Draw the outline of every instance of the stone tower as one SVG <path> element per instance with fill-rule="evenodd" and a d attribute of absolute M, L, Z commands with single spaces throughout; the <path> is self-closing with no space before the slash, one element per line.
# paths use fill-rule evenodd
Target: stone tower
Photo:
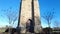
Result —
<path fill-rule="evenodd" d="M 21 32 L 24 33 L 25 33 L 26 29 L 26 23 L 28 19 L 32 19 L 34 22 L 35 27 L 34 25 L 34 31 L 37 33 L 41 31 L 41 27 L 40 16 L 40 12 L 38 0 L 21 0 L 21 5 L 20 10 L 21 8 L 20 13 L 20 22 Z M 40 25 L 39 27 L 40 27 L 38 32 L 37 25 Z"/>

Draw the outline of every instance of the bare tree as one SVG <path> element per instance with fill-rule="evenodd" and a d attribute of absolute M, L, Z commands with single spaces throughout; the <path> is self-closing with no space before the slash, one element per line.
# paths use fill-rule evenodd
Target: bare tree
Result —
<path fill-rule="evenodd" d="M 47 22 L 49 27 L 50 27 L 51 21 L 52 20 L 54 16 L 54 12 L 50 11 L 49 12 L 45 12 L 43 16 L 42 16 Z M 53 10 L 54 10 L 54 9 L 53 8 Z"/>
<path fill-rule="evenodd" d="M 18 17 L 17 12 L 16 11 L 12 11 L 12 7 L 8 8 L 10 9 L 4 10 L 6 16 L 8 20 L 9 26 L 9 34 L 12 33 L 10 31 L 10 27 L 12 27 L 17 19 Z"/>
<path fill-rule="evenodd" d="M 49 28 L 47 32 L 50 34 L 51 34 L 50 31 L 51 33 L 50 27 L 51 29 L 50 24 L 51 26 L 51 21 L 54 17 L 54 12 L 50 11 L 48 12 L 46 12 L 42 17 L 47 21 L 48 25 Z M 53 10 L 54 10 L 54 9 L 53 8 Z"/>
<path fill-rule="evenodd" d="M 14 24 L 18 17 L 17 13 L 15 12 L 17 11 L 12 11 L 12 7 L 9 8 L 11 9 L 7 9 L 6 15 L 9 21 L 10 22 L 8 23 L 13 25 Z"/>

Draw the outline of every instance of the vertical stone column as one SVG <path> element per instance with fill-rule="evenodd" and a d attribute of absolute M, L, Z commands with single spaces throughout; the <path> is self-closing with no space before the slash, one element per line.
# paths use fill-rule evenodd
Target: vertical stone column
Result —
<path fill-rule="evenodd" d="M 22 0 L 21 12 L 20 21 L 20 26 L 24 28 L 21 28 L 21 32 L 24 33 L 25 33 L 26 27 L 26 23 L 28 19 L 31 19 L 32 15 L 31 17 L 32 12 L 31 14 L 32 10 L 31 12 L 32 8 L 31 10 L 31 1 L 33 0 Z"/>
<path fill-rule="evenodd" d="M 40 16 L 40 11 L 39 4 L 38 0 L 34 0 L 34 13 L 35 25 L 35 32 L 38 33 L 42 31 L 41 25 Z"/>
<path fill-rule="evenodd" d="M 32 19 L 32 14 L 33 16 L 32 11 L 32 0 L 22 0 L 21 10 L 20 21 L 20 27 L 23 27 L 21 29 L 21 33 L 25 33 L 26 31 L 26 23 L 28 19 Z M 40 16 L 40 12 L 39 9 L 40 11 L 39 6 L 38 0 L 34 0 L 34 17 L 35 23 L 34 30 L 36 33 L 40 32 L 41 28 Z M 38 31 L 37 25 L 38 26 L 40 27 Z"/>

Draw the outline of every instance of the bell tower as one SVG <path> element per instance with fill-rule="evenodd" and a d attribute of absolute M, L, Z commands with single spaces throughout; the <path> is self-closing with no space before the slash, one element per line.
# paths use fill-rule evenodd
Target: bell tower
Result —
<path fill-rule="evenodd" d="M 42 28 L 41 27 L 40 14 L 40 10 L 38 0 L 21 0 L 21 1 L 20 5 L 21 3 L 20 11 L 20 16 L 19 14 L 20 18 L 19 17 L 20 21 L 20 25 L 19 25 L 21 28 L 21 32 L 24 33 L 25 33 L 26 29 L 26 23 L 28 19 L 32 19 L 32 20 L 34 24 L 34 30 L 36 33 L 40 32 Z M 39 25 L 40 29 L 39 27 L 39 32 L 37 26 Z"/>

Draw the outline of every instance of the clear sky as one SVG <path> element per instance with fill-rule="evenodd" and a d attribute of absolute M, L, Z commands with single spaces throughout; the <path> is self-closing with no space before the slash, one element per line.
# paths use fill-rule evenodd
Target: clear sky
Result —
<path fill-rule="evenodd" d="M 20 0 L 0 0 L 0 28 L 2 26 L 9 25 L 7 15 L 6 17 L 7 13 L 5 11 L 11 7 L 12 7 L 12 10 L 11 11 L 16 13 L 16 11 L 18 15 L 19 10 L 19 6 Z M 54 10 L 55 14 L 55 16 L 52 20 L 52 24 L 51 25 L 52 27 L 55 20 L 60 21 L 60 0 L 39 0 L 40 11 L 40 15 L 43 16 L 44 15 L 44 11 L 45 12 L 51 11 L 52 8 L 56 9 Z M 42 27 L 47 27 L 48 25 L 46 23 L 47 21 L 41 17 L 41 21 Z M 17 25 L 17 21 L 14 25 L 15 27 Z"/>
<path fill-rule="evenodd" d="M 60 21 L 60 0 L 39 0 L 40 10 L 41 16 L 45 14 L 43 14 L 44 12 L 53 11 L 52 9 L 54 8 L 55 15 L 51 22 L 52 24 L 51 25 L 53 28 L 53 24 L 55 20 Z M 47 26 L 46 21 L 47 20 L 45 20 L 41 17 L 42 26 L 44 27 Z"/>
<path fill-rule="evenodd" d="M 11 12 L 15 12 L 12 14 L 16 13 L 17 15 L 19 11 L 19 7 L 20 3 L 19 5 L 20 1 L 21 0 L 0 0 L 0 28 L 2 26 L 9 25 L 7 16 L 8 12 L 11 13 L 9 11 L 5 11 L 11 8 L 9 7 L 12 7 Z M 18 24 L 13 25 L 16 26 Z"/>

